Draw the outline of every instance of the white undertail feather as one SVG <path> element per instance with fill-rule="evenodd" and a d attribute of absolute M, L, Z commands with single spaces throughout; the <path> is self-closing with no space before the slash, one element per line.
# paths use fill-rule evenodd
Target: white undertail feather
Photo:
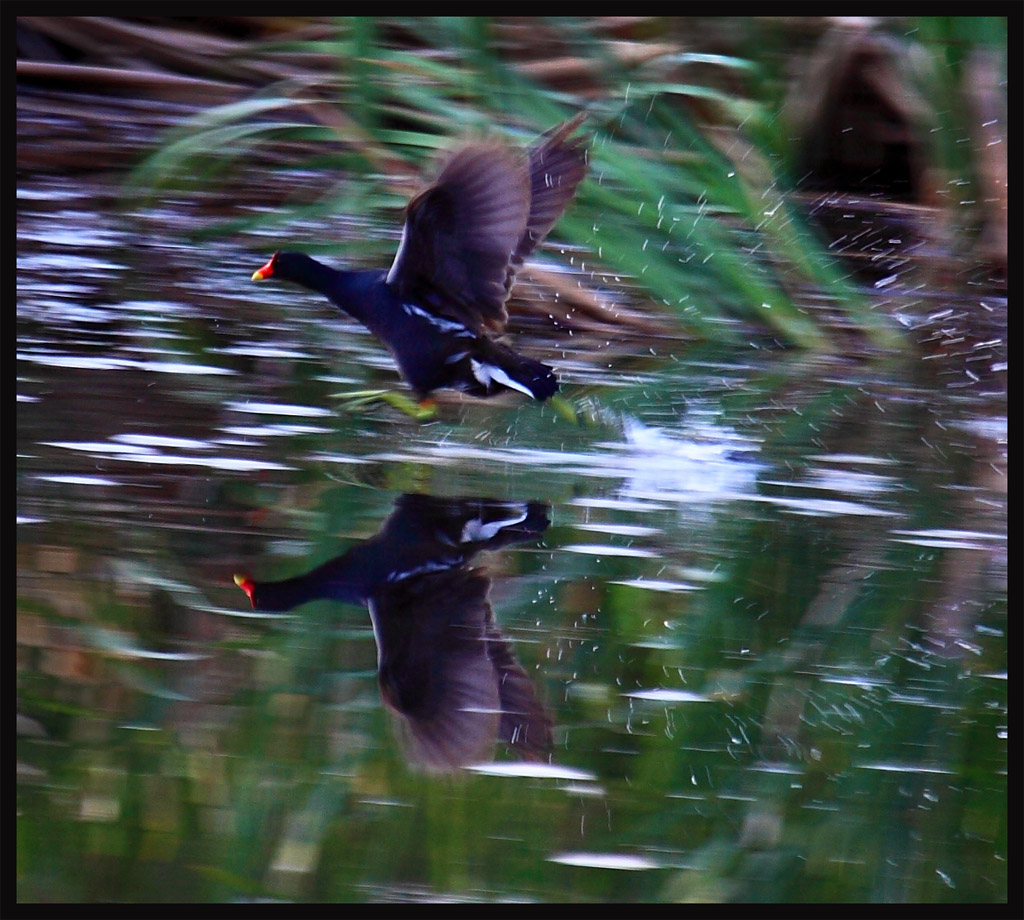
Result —
<path fill-rule="evenodd" d="M 500 367 L 471 359 L 471 365 L 474 376 L 482 385 L 486 386 L 492 381 L 496 382 L 511 389 L 521 392 L 530 397 L 535 398 L 533 392 L 525 385 L 513 379 Z"/>
<path fill-rule="evenodd" d="M 524 505 L 518 505 L 515 509 L 517 513 L 514 517 L 485 524 L 482 519 L 475 519 L 465 522 L 459 543 L 483 542 L 494 537 L 503 529 L 523 522 L 528 516 L 529 509 Z"/>

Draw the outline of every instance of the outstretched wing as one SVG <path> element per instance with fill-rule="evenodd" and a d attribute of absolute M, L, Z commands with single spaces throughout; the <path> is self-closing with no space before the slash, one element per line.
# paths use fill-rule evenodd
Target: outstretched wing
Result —
<path fill-rule="evenodd" d="M 477 330 L 501 328 L 508 318 L 504 306 L 518 268 L 551 228 L 569 202 L 587 167 L 583 139 L 569 137 L 583 119 L 582 115 L 546 133 L 525 158 L 496 143 L 472 143 L 452 153 L 434 183 L 415 196 L 408 204 L 401 242 L 387 280 L 398 293 L 425 308 Z"/>
<path fill-rule="evenodd" d="M 473 329 L 503 324 L 507 266 L 528 224 L 530 200 L 529 175 L 525 164 L 517 155 L 498 145 L 477 143 L 461 148 L 452 155 L 433 184 L 415 196 L 408 205 L 401 243 L 387 280 L 401 296 L 410 298 L 425 308 L 458 321 Z"/>
<path fill-rule="evenodd" d="M 571 137 L 587 115 L 581 112 L 572 119 L 547 131 L 529 151 L 529 164 L 531 187 L 530 213 L 526 229 L 518 244 L 508 267 L 505 283 L 506 298 L 514 283 L 515 275 L 527 257 L 546 236 L 567 207 L 587 170 L 586 136 Z"/>

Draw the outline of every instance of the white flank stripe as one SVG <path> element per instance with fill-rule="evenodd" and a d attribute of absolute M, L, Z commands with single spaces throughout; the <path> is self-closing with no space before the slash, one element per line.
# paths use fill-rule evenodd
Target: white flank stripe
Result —
<path fill-rule="evenodd" d="M 415 304 L 403 303 L 402 308 L 410 315 L 415 315 L 427 320 L 430 324 L 444 332 L 454 332 L 456 337 L 474 337 L 472 331 L 460 323 L 432 314 Z"/>

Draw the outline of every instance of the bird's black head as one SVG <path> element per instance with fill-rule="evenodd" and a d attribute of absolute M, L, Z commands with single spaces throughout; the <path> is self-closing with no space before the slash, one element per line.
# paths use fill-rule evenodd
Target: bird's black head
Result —
<path fill-rule="evenodd" d="M 313 259 L 303 253 L 284 251 L 279 251 L 274 253 L 269 262 L 257 270 L 252 276 L 252 281 L 261 281 L 271 278 L 288 281 L 301 282 L 308 276 L 316 263 Z"/>

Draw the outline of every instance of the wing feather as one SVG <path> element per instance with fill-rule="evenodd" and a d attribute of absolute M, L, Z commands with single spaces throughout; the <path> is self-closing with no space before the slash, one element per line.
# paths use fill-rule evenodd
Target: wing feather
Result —
<path fill-rule="evenodd" d="M 496 142 L 474 142 L 457 149 L 444 164 L 435 181 L 411 199 L 407 207 L 402 240 L 387 279 L 398 294 L 439 315 L 453 319 L 475 330 L 500 329 L 507 320 L 505 303 L 521 264 L 544 238 L 570 202 L 586 170 L 585 138 L 570 137 L 583 119 L 583 114 L 548 131 L 524 156 Z"/>

